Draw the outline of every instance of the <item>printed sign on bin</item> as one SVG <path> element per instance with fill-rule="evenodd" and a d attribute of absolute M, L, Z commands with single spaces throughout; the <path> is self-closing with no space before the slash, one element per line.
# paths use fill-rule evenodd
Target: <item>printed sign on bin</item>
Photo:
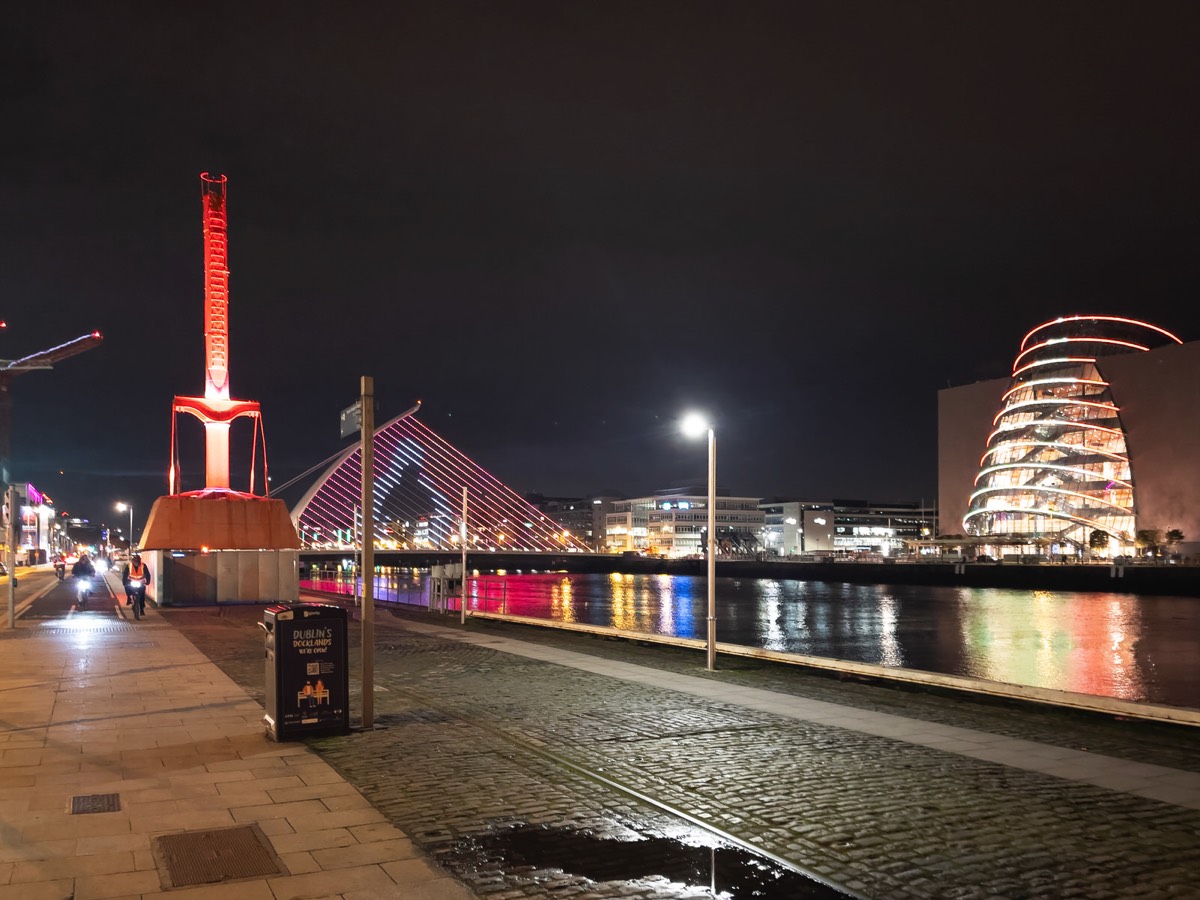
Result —
<path fill-rule="evenodd" d="M 348 721 L 348 678 L 346 652 L 346 622 L 344 614 L 335 617 L 328 614 L 329 607 L 302 607 L 277 615 L 275 645 L 280 663 L 278 723 L 283 729 L 293 734 L 343 729 Z"/>

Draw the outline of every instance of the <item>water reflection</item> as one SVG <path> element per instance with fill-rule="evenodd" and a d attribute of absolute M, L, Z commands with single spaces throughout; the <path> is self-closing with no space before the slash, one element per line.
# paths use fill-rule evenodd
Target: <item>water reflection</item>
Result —
<path fill-rule="evenodd" d="M 718 640 L 780 651 L 952 674 L 1178 706 L 1200 706 L 1193 686 L 1200 674 L 1200 601 L 1184 598 L 918 586 L 858 585 L 761 579 L 717 579 L 716 590 Z M 560 573 L 482 577 L 469 582 L 469 608 L 704 640 L 707 591 L 703 577 L 660 575 L 570 575 Z M 376 596 L 383 601 L 428 605 L 428 579 L 385 572 L 376 580 Z M 353 592 L 348 581 L 310 583 L 315 587 Z"/>

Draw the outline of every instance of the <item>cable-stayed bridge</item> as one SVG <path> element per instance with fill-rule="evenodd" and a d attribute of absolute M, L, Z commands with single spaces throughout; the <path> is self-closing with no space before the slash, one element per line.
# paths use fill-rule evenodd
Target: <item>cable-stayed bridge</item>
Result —
<path fill-rule="evenodd" d="M 555 554 L 588 552 L 587 544 L 537 509 L 409 413 L 400 414 L 376 430 L 374 438 L 374 520 L 376 553 L 394 552 L 397 557 L 439 557 L 450 552 L 461 552 L 462 493 L 467 488 L 466 545 L 468 552 Z M 306 556 L 353 552 L 361 532 L 361 447 L 354 445 L 337 457 L 291 512 Z"/>

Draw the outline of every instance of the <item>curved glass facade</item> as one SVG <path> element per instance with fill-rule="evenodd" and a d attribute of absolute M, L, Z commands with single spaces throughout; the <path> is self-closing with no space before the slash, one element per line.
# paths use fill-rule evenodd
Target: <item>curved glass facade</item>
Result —
<path fill-rule="evenodd" d="M 1128 318 L 1105 316 L 1067 316 L 1042 324 L 1026 334 L 1014 363 L 1011 379 L 987 442 L 963 526 L 969 534 L 1087 546 L 1092 532 L 1098 529 L 1121 541 L 1132 542 L 1135 528 L 1135 491 L 1119 409 L 1097 362 L 1101 357 L 1148 350 L 1170 343 L 1182 343 L 1176 336 L 1156 326 Z"/>

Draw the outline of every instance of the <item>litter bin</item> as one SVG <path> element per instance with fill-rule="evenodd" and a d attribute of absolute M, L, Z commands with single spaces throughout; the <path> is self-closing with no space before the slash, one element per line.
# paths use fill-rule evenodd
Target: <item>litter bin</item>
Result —
<path fill-rule="evenodd" d="M 345 733 L 349 731 L 349 684 L 346 611 L 340 607 L 322 604 L 286 604 L 269 607 L 260 626 L 265 630 L 265 727 L 271 738 L 280 742 L 298 740 L 312 736 Z"/>

